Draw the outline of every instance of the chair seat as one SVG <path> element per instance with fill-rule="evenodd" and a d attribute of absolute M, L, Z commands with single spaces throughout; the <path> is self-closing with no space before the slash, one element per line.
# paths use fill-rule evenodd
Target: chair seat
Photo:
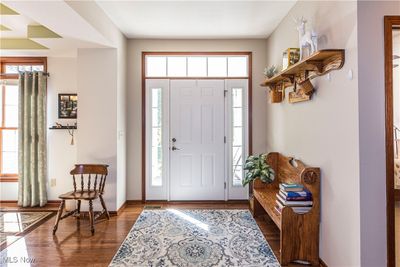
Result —
<path fill-rule="evenodd" d="M 73 191 L 63 194 L 58 197 L 61 199 L 75 199 L 92 200 L 98 198 L 99 194 L 98 191 L 91 191 L 83 190 L 85 191 L 78 190 L 80 191 Z"/>

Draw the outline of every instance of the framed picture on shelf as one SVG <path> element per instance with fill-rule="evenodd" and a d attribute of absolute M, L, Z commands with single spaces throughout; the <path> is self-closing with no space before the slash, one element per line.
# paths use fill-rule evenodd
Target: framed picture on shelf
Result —
<path fill-rule="evenodd" d="M 288 69 L 287 68 L 290 66 L 298 62 L 300 58 L 300 49 L 298 48 L 289 48 L 283 52 L 283 55 L 282 70 Z"/>
<path fill-rule="evenodd" d="M 76 119 L 77 117 L 77 94 L 59 94 L 58 97 L 58 118 L 61 119 Z"/>

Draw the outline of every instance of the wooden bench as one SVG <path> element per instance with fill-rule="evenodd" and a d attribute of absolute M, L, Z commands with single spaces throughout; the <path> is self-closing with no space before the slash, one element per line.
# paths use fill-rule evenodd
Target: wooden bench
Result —
<path fill-rule="evenodd" d="M 320 169 L 308 167 L 300 161 L 274 152 L 267 155 L 267 163 L 275 170 L 275 178 L 272 184 L 266 184 L 257 179 L 252 185 L 252 196 L 250 199 L 250 208 L 254 217 L 268 214 L 280 230 L 280 261 L 281 265 L 287 265 L 291 262 L 297 260 L 306 261 L 310 263 L 314 266 L 319 266 L 319 232 L 320 210 Z M 275 210 L 276 202 L 276 195 L 279 191 L 279 183 L 283 182 L 288 183 L 296 183 L 301 184 L 311 192 L 313 197 L 313 207 L 307 214 L 297 214 L 289 207 L 283 207 L 281 214 Z"/>

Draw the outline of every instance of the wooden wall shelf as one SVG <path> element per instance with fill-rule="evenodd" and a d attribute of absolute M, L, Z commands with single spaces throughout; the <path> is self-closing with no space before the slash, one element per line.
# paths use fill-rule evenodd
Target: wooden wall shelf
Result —
<path fill-rule="evenodd" d="M 321 76 L 333 70 L 339 69 L 343 67 L 345 59 L 345 51 L 342 49 L 331 49 L 327 50 L 320 50 L 284 70 L 271 78 L 265 80 L 260 86 L 266 86 L 270 88 L 271 103 L 279 103 L 283 101 L 285 96 L 285 89 L 294 86 L 294 91 L 289 93 L 289 102 L 292 103 L 300 102 L 310 100 L 314 90 L 310 80 L 318 76 Z"/>

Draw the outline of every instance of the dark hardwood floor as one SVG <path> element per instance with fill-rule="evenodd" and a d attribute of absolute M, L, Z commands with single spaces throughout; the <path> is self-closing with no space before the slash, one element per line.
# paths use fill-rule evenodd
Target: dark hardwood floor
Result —
<path fill-rule="evenodd" d="M 118 216 L 112 216 L 109 221 L 106 220 L 98 222 L 95 226 L 97 232 L 92 237 L 89 227 L 89 222 L 87 216 L 79 220 L 75 218 L 70 217 L 60 222 L 57 233 L 54 237 L 52 233 L 55 217 L 54 217 L 44 223 L 13 244 L 8 247 L 8 257 L 25 257 L 34 262 L 31 266 L 107 266 L 123 241 L 139 215 L 143 211 L 144 204 L 128 204 L 121 212 Z M 150 203 L 146 205 L 159 205 L 163 208 L 170 207 L 184 209 L 247 209 L 248 205 L 244 203 L 162 203 Z M 257 218 L 256 220 L 260 228 L 277 257 L 279 257 L 279 231 L 272 221 Z M 55 210 L 55 207 L 45 209 Z M 2 205 L 3 209 L 7 208 Z"/>
<path fill-rule="evenodd" d="M 395 240 L 396 254 L 396 266 L 400 266 L 400 248 L 399 250 L 400 244 L 400 201 L 396 201 L 395 204 Z"/>

